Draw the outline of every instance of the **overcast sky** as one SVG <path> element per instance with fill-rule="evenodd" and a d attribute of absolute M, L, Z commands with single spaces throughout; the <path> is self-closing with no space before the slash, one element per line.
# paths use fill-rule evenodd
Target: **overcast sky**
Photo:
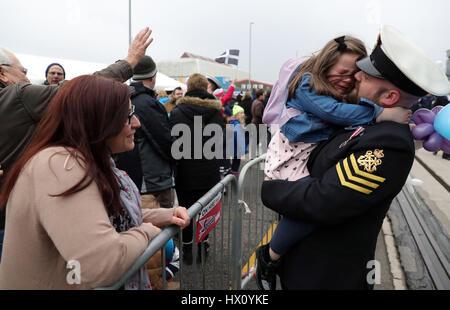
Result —
<path fill-rule="evenodd" d="M 363 39 L 369 51 L 373 47 L 381 23 L 393 25 L 425 50 L 433 59 L 442 61 L 445 65 L 446 50 L 450 48 L 450 0 L 243 0 L 132 0 L 132 36 L 147 25 L 153 30 L 154 41 L 147 51 L 156 61 L 179 58 L 185 51 L 213 58 L 217 57 L 227 48 L 240 49 L 239 69 L 249 71 L 249 40 L 250 22 L 255 23 L 252 27 L 251 69 L 252 78 L 273 83 L 277 78 L 281 64 L 290 57 L 307 55 L 320 49 L 329 40 L 339 35 L 350 34 Z M 18 0 L 10 1 L 2 0 L 0 26 L 0 45 L 9 48 L 14 52 L 106 63 L 125 57 L 128 45 L 128 0 Z M 22 63 L 26 67 L 31 65 Z"/>

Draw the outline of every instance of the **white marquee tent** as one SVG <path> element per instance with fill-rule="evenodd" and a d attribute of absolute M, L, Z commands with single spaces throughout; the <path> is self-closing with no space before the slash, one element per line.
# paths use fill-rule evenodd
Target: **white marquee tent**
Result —
<path fill-rule="evenodd" d="M 66 79 L 71 79 L 77 76 L 85 74 L 89 74 L 102 69 L 106 67 L 108 64 L 58 58 L 48 57 L 26 54 L 15 54 L 23 66 L 29 70 L 27 76 L 33 84 L 42 84 L 45 80 L 45 71 L 48 65 L 52 63 L 58 63 L 62 65 L 66 73 Z M 186 92 L 186 85 L 167 76 L 158 71 L 157 75 L 155 89 L 160 90 L 172 91 L 176 87 L 180 87 Z"/>

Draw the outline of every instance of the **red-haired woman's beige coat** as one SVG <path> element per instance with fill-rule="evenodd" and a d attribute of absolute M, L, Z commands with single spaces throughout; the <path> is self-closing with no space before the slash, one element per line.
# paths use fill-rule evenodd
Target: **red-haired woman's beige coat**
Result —
<path fill-rule="evenodd" d="M 174 209 L 143 209 L 143 225 L 118 234 L 111 224 L 97 185 L 93 181 L 86 189 L 67 197 L 53 197 L 49 195 L 61 193 L 79 181 L 85 171 L 72 157 L 68 157 L 68 153 L 63 147 L 52 147 L 44 150 L 35 155 L 23 169 L 12 191 L 7 205 L 5 235 L 0 266 L 0 289 L 88 289 L 112 284 L 125 272 L 159 232 L 158 227 L 170 225 Z M 71 284 L 74 278 L 69 275 L 73 267 L 67 268 L 67 263 L 72 260 L 80 263 L 81 284 Z"/>

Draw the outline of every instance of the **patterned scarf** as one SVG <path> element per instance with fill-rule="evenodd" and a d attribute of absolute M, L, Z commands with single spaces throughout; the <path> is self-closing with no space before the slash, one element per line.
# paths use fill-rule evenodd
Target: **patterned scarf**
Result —
<path fill-rule="evenodd" d="M 112 158 L 110 160 L 112 168 L 120 187 L 120 198 L 122 207 L 121 211 L 118 215 L 110 216 L 111 223 L 118 233 L 129 230 L 131 228 L 140 226 L 142 222 L 142 203 L 139 191 L 134 183 L 125 171 L 123 171 L 117 168 Z M 139 289 L 139 279 L 141 282 L 141 286 L 146 290 L 152 290 L 151 285 L 144 265 L 138 272 L 125 281 L 124 288 L 126 290 L 135 290 Z"/>

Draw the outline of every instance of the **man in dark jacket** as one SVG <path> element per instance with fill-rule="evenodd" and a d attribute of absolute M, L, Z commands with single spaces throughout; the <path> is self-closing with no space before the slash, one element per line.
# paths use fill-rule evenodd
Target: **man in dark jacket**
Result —
<path fill-rule="evenodd" d="M 311 179 L 307 181 L 265 181 L 262 186 L 262 201 L 268 207 L 292 219 L 300 219 L 314 224 L 316 229 L 295 245 L 282 258 L 278 270 L 283 289 L 372 289 L 377 280 L 372 276 L 378 273 L 374 268 L 379 268 L 374 259 L 377 238 L 384 218 L 394 197 L 398 194 L 406 180 L 414 159 L 414 145 L 409 126 L 391 122 L 381 122 L 356 131 L 348 128 L 336 132 L 312 152 L 308 162 Z M 417 99 L 427 93 L 438 95 L 450 92 L 450 84 L 443 73 L 431 59 L 423 56 L 423 52 L 407 40 L 391 26 L 383 26 L 377 45 L 371 56 L 356 62 L 361 71 L 355 74 L 356 86 L 349 99 L 365 97 L 384 107 L 399 107 L 410 108 Z M 262 250 L 258 264 L 270 262 Z"/>
<path fill-rule="evenodd" d="M 153 59 L 149 56 L 144 56 L 134 69 L 133 81 L 130 85 L 133 89 L 131 99 L 132 103 L 135 107 L 135 114 L 141 123 L 141 127 L 136 130 L 135 139 L 135 147 L 133 151 L 120 154 L 117 164 L 119 168 L 127 172 L 139 188 L 142 195 L 143 208 L 155 208 L 159 207 L 170 208 L 173 206 L 174 196 L 173 192 L 174 182 L 173 159 L 172 161 L 171 150 L 172 138 L 170 132 L 169 118 L 164 107 L 156 98 L 156 92 L 152 89 L 155 87 L 157 70 Z"/>
<path fill-rule="evenodd" d="M 176 190 L 179 204 L 188 208 L 220 181 L 220 175 L 219 168 L 220 162 L 215 156 L 209 156 L 203 152 L 206 142 L 210 139 L 214 139 L 214 134 L 212 137 L 202 134 L 207 125 L 217 125 L 218 128 L 219 140 L 223 141 L 222 133 L 225 126 L 221 110 L 223 104 L 211 94 L 207 92 L 208 82 L 205 76 L 198 74 L 194 74 L 189 77 L 187 84 L 187 91 L 184 97 L 179 99 L 176 107 L 171 111 L 170 123 L 173 131 L 175 128 L 175 134 L 174 151 L 179 152 L 183 155 L 177 158 Z M 188 264 L 192 263 L 192 234 L 193 226 L 192 222 L 183 232 L 183 260 Z M 183 140 L 185 134 L 190 135 L 190 139 Z M 178 132 L 177 128 L 184 129 L 189 132 L 182 131 Z M 185 141 L 187 144 L 179 144 L 178 141 Z M 218 154 L 223 155 L 222 150 L 219 150 Z M 212 152 L 217 151 L 213 148 Z"/>

